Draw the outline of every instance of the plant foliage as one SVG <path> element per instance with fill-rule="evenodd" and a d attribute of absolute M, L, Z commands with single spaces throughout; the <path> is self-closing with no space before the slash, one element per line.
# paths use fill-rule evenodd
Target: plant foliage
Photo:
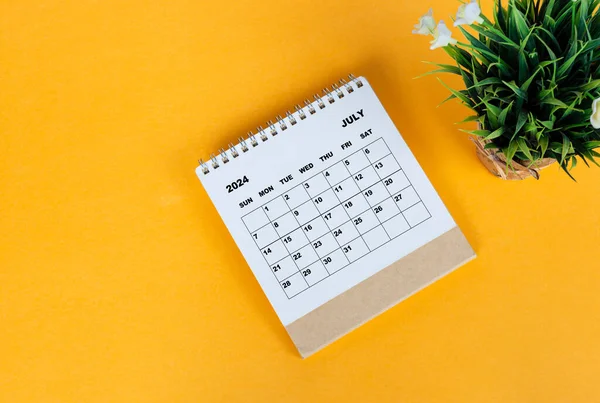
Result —
<path fill-rule="evenodd" d="M 467 41 L 443 47 L 456 62 L 456 66 L 438 64 L 439 71 L 460 75 L 467 89 L 461 90 L 448 89 L 453 93 L 448 99 L 456 98 L 476 113 L 465 121 L 478 121 L 483 129 L 469 132 L 490 141 L 485 147 L 501 150 L 509 162 L 513 160 L 534 162 L 546 158 L 556 159 L 567 173 L 576 165 L 578 156 L 587 164 L 600 156 L 595 149 L 600 146 L 600 131 L 593 128 L 590 123 L 593 101 L 600 97 L 600 16 L 597 11 L 600 0 L 496 0 L 493 21 L 482 15 L 483 23 L 471 25 L 467 30 L 459 26 Z"/>

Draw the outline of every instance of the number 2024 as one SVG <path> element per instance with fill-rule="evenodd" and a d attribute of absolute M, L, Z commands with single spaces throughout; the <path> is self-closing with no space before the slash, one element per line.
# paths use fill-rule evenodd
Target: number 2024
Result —
<path fill-rule="evenodd" d="M 226 184 L 226 188 L 229 194 L 230 193 L 247 183 L 249 182 L 249 179 L 245 175 L 242 179 L 237 179 L 233 182 L 230 184 Z"/>

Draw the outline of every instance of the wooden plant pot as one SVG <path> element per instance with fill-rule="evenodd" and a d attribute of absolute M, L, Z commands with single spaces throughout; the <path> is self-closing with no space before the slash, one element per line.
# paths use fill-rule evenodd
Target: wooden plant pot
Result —
<path fill-rule="evenodd" d="M 480 137 L 472 136 L 471 139 L 476 146 L 476 153 L 478 158 L 491 174 L 504 180 L 522 180 L 531 177 L 539 179 L 540 175 L 539 171 L 557 162 L 551 158 L 545 158 L 533 164 L 529 161 L 513 161 L 510 167 L 507 166 L 505 155 L 501 151 L 490 149 L 484 149 L 484 146 L 491 142 L 485 140 Z"/>

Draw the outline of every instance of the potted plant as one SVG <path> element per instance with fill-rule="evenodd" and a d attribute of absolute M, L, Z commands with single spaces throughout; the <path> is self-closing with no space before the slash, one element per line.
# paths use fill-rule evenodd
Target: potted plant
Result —
<path fill-rule="evenodd" d="M 508 0 L 505 4 L 500 0 L 495 0 L 493 21 L 483 15 L 476 0 L 460 6 L 453 24 L 464 35 L 465 43 L 453 38 L 450 28 L 442 21 L 436 23 L 431 10 L 420 18 L 413 33 L 433 36 L 430 49 L 443 48 L 457 65 L 434 64 L 439 68 L 429 73 L 449 73 L 461 76 L 466 88 L 459 90 L 449 88 L 451 94 L 447 100 L 456 98 L 475 113 L 462 122 L 478 122 L 478 129 L 469 131 L 475 144 L 478 157 L 493 174 L 504 179 L 522 179 L 531 176 L 539 179 L 539 170 L 555 162 L 570 176 L 579 159 L 589 166 L 590 162 L 598 165 L 600 141 L 600 54 L 600 0 Z"/>

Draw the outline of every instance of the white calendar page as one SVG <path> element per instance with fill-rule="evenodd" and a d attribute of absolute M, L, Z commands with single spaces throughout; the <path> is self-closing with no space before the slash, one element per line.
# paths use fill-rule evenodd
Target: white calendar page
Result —
<path fill-rule="evenodd" d="M 263 142 L 258 138 L 258 145 L 247 152 L 234 159 L 228 154 L 230 161 L 205 174 L 199 166 L 197 174 L 231 234 L 282 322 L 286 326 L 420 247 L 455 227 L 455 223 L 366 80 L 360 77 L 363 86 L 331 104 L 325 99 L 325 108 L 321 109 L 313 102 L 316 112 L 312 116 L 305 107 L 306 119 L 302 120 L 297 112 L 293 115 L 298 122 Z"/>

